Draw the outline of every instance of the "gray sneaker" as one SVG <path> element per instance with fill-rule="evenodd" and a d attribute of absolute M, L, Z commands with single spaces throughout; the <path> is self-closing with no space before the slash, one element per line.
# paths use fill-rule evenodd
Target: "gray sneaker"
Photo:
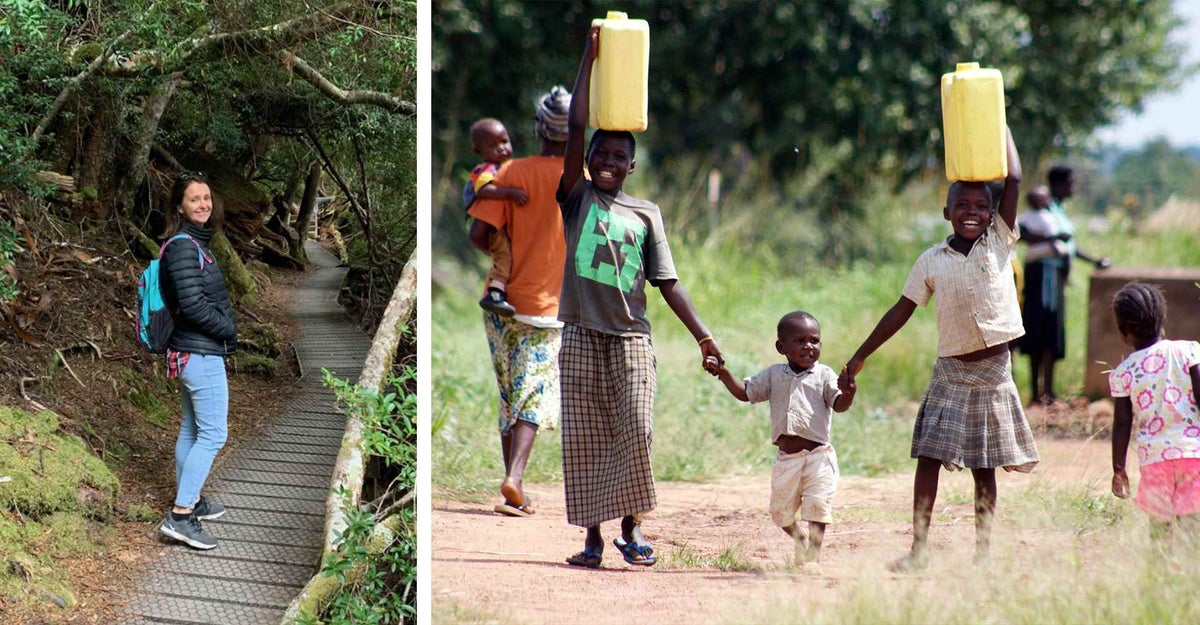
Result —
<path fill-rule="evenodd" d="M 159 529 L 160 533 L 197 549 L 208 550 L 217 547 L 218 543 L 217 539 L 206 533 L 203 529 L 199 520 L 194 513 L 182 520 L 173 520 L 169 513 L 160 525 Z"/>
<path fill-rule="evenodd" d="M 219 502 L 208 500 L 202 495 L 193 508 L 193 514 L 200 520 L 214 520 L 224 515 L 227 509 Z"/>

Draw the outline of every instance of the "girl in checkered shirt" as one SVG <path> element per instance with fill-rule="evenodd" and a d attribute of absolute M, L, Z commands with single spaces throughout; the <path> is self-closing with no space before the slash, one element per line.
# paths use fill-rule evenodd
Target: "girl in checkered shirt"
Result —
<path fill-rule="evenodd" d="M 986 563 L 997 496 L 995 467 L 1028 473 L 1038 463 L 1038 453 L 1011 375 L 1009 343 L 1024 334 L 1010 260 L 1018 235 L 1015 226 L 1022 166 L 1014 143 L 1008 132 L 1008 171 L 997 211 L 986 183 L 958 181 L 950 186 L 943 214 L 953 227 L 953 235 L 924 252 L 915 263 L 899 300 L 884 316 L 846 365 L 850 377 L 859 374 L 867 358 L 905 325 L 918 305 L 925 305 L 934 294 L 938 336 L 938 359 L 916 420 L 910 453 L 917 461 L 913 505 L 913 542 L 910 552 L 887 567 L 894 572 L 916 572 L 928 568 L 927 537 L 941 469 L 970 469 L 975 483 L 976 563 Z"/>

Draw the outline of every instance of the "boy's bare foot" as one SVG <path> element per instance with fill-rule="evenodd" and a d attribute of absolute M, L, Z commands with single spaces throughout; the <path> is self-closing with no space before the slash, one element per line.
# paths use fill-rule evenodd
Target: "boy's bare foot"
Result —
<path fill-rule="evenodd" d="M 808 553 L 809 542 L 807 533 L 796 524 L 793 524 L 782 528 L 794 541 L 794 565 L 799 567 L 809 560 Z"/>
<path fill-rule="evenodd" d="M 886 567 L 889 572 L 904 574 L 914 574 L 924 572 L 928 567 L 928 560 L 927 556 L 911 553 L 888 564 Z"/>

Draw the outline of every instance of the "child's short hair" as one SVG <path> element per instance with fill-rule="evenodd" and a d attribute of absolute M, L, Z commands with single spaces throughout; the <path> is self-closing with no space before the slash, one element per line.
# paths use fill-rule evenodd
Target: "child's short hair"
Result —
<path fill-rule="evenodd" d="M 484 139 L 487 134 L 493 133 L 497 127 L 501 130 L 505 130 L 503 123 L 494 118 L 481 118 L 473 123 L 470 128 L 469 135 L 471 141 L 473 145 L 478 145 L 479 142 Z"/>
<path fill-rule="evenodd" d="M 1167 308 L 1165 298 L 1157 287 L 1145 283 L 1129 282 L 1114 295 L 1112 302 L 1114 316 L 1119 331 L 1143 341 L 1155 339 L 1162 336 L 1162 329 L 1165 322 Z"/>
<path fill-rule="evenodd" d="M 1040 202 L 1049 200 L 1049 196 L 1050 192 L 1048 188 L 1044 186 L 1036 186 L 1026 192 L 1026 201 L 1030 207 L 1039 207 Z"/>
<path fill-rule="evenodd" d="M 807 312 L 803 311 L 793 311 L 783 316 L 779 321 L 777 325 L 777 336 L 782 336 L 785 329 L 790 326 L 803 320 L 810 320 L 819 325 L 819 323 L 814 316 Z"/>
<path fill-rule="evenodd" d="M 993 194 L 992 188 L 987 182 L 977 181 L 956 181 L 950 185 L 947 195 L 946 204 L 949 207 L 952 203 L 954 198 L 965 188 L 971 188 L 983 190 L 987 197 L 990 206 L 993 211 L 996 209 L 994 198 L 999 197 Z"/>
<path fill-rule="evenodd" d="M 599 129 L 593 133 L 588 147 L 587 154 L 589 157 L 600 138 L 614 138 L 626 141 L 629 149 L 631 160 L 636 152 L 636 140 L 632 132 L 626 131 L 618 131 Z"/>

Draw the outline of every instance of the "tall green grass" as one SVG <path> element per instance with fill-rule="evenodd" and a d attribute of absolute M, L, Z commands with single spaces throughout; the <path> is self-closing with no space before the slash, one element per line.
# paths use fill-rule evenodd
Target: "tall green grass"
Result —
<path fill-rule="evenodd" d="M 858 217 L 831 215 L 806 202 L 816 197 L 811 175 L 802 175 L 776 193 L 750 183 L 736 185 L 716 211 L 707 208 L 697 174 L 706 167 L 669 165 L 660 174 L 631 176 L 629 193 L 654 199 L 663 207 L 678 271 L 699 312 L 717 338 L 732 372 L 745 377 L 783 359 L 774 351 L 775 323 L 785 313 L 802 308 L 822 323 L 823 362 L 838 371 L 899 295 L 913 262 L 922 251 L 951 233 L 940 212 L 945 194 L 938 182 L 916 183 L 897 195 L 882 186 L 867 191 L 867 209 Z M 700 481 L 762 471 L 772 460 L 767 406 L 740 404 L 701 369 L 697 345 L 655 291 L 649 294 L 649 312 L 658 364 L 658 390 L 655 419 L 655 473 L 659 479 Z M 463 493 L 494 490 L 503 472 L 495 416 L 497 396 L 475 291 L 438 290 L 433 300 L 433 352 L 434 484 Z M 919 309 L 910 322 L 865 364 L 854 407 L 834 417 L 833 436 L 844 473 L 870 475 L 910 468 L 908 450 L 911 423 L 936 357 L 936 329 L 932 308 Z M 1134 235 L 1126 232 L 1088 233 L 1078 215 L 1080 245 L 1093 254 L 1110 256 L 1118 266 L 1200 265 L 1200 250 L 1193 235 L 1181 232 Z M 1087 269 L 1079 262 L 1068 291 L 1068 355 L 1058 366 L 1059 393 L 1076 394 L 1082 391 L 1086 341 Z M 538 439 L 526 477 L 533 481 L 561 480 L 561 454 L 556 433 L 544 432 Z M 1019 389 L 1028 394 L 1028 364 L 1018 355 L 1014 373 Z M 476 284 L 482 281 L 483 258 L 467 269 Z M 827 253 L 832 249 L 853 260 L 839 262 Z"/>

